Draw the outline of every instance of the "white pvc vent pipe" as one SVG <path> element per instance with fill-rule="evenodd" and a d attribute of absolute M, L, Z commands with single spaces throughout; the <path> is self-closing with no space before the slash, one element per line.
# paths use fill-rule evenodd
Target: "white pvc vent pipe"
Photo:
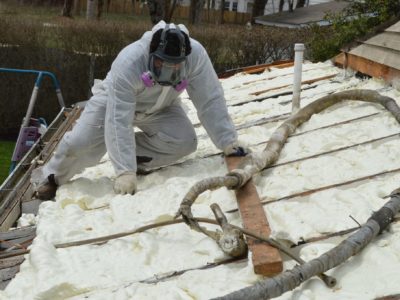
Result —
<path fill-rule="evenodd" d="M 296 43 L 294 47 L 295 54 L 294 63 L 293 91 L 292 106 L 292 114 L 296 113 L 300 108 L 300 94 L 301 88 L 302 70 L 303 56 L 304 48 L 305 50 L 304 44 Z"/>

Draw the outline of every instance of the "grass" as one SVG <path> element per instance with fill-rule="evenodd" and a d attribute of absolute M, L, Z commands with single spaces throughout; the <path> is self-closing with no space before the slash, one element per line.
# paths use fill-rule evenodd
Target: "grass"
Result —
<path fill-rule="evenodd" d="M 0 184 L 6 179 L 9 173 L 10 164 L 12 155 L 14 148 L 15 142 L 4 141 L 0 141 Z"/>

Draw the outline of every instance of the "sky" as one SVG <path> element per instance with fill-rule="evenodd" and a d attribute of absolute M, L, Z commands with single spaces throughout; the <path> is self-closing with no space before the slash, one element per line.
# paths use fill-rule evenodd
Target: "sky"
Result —
<path fill-rule="evenodd" d="M 87 169 L 57 191 L 56 201 L 42 202 L 37 216 L 23 215 L 19 222 L 21 226 L 37 224 L 37 235 L 19 272 L 4 291 L 0 292 L 0 299 L 209 299 L 255 284 L 265 278 L 254 274 L 251 258 L 204 269 L 206 265 L 229 259 L 214 241 L 182 224 L 159 228 L 109 241 L 101 245 L 88 245 L 56 249 L 55 244 L 103 236 L 132 230 L 141 226 L 172 219 L 187 191 L 198 181 L 205 178 L 225 175 L 227 170 L 224 160 L 199 124 L 195 110 L 187 95 L 183 95 L 183 105 L 196 129 L 199 140 L 198 151 L 172 165 L 164 167 L 148 175 L 138 177 L 138 192 L 134 195 L 115 195 L 112 188 L 115 175 L 107 154 L 98 165 Z M 378 105 L 354 101 L 344 101 L 314 116 L 304 124 L 288 139 L 276 164 L 253 177 L 260 199 L 267 203 L 263 206 L 270 224 L 272 237 L 288 245 L 354 227 L 363 223 L 389 199 L 383 198 L 399 187 L 400 177 L 400 142 L 398 138 L 400 127 L 390 113 Z M 317 278 L 310 279 L 294 290 L 275 299 L 356 299 L 362 300 L 400 293 L 400 222 L 395 222 L 360 253 L 343 264 L 327 272 L 339 281 L 333 289 L 329 289 Z M 261 151 L 274 131 L 291 112 L 291 84 L 293 80 L 293 66 L 252 75 L 241 73 L 221 81 L 224 89 L 230 115 L 238 130 L 240 140 L 254 152 Z M 400 102 L 400 91 L 382 81 L 356 78 L 351 72 L 336 68 L 329 62 L 313 64 L 306 61 L 303 65 L 303 81 L 327 77 L 314 83 L 302 85 L 301 102 L 302 107 L 329 93 L 352 89 L 373 89 Z M 222 188 L 202 193 L 192 207 L 194 216 L 213 218 L 209 205 L 217 202 L 225 212 L 237 208 L 234 192 Z M 294 251 L 307 262 L 339 244 L 347 236 L 339 236 L 294 247 Z M 238 212 L 226 213 L 229 223 L 241 226 L 241 218 Z M 293 268 L 297 263 L 283 254 L 284 270 Z M 160 279 L 177 271 L 185 271 L 181 274 L 164 280 Z M 311 191 L 307 196 L 292 196 L 305 191 Z M 367 176 L 373 176 L 367 180 L 359 179 Z M 392 172 L 377 176 L 386 171 Z"/>

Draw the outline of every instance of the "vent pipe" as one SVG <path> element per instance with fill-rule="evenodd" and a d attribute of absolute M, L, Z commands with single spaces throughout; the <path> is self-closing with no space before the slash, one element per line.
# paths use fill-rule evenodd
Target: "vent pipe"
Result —
<path fill-rule="evenodd" d="M 294 73 L 293 88 L 292 109 L 292 114 L 296 113 L 300 108 L 300 103 L 301 81 L 302 73 L 303 53 L 305 48 L 303 44 L 296 43 L 294 47 L 295 54 L 294 63 Z"/>

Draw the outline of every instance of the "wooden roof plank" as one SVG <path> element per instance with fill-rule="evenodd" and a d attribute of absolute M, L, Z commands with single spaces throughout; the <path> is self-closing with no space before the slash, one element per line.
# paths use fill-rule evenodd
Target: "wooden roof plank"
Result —
<path fill-rule="evenodd" d="M 11 240 L 24 237 L 35 235 L 36 229 L 36 227 L 34 226 L 26 226 L 28 227 L 23 227 L 14 229 L 6 232 L 0 232 L 0 240 Z"/>
<path fill-rule="evenodd" d="M 319 81 L 330 79 L 335 77 L 339 74 L 338 73 L 334 73 L 336 74 L 333 74 L 316 78 L 305 80 L 302 81 L 301 84 L 311 84 L 316 82 Z M 250 95 L 254 95 L 257 96 L 273 90 L 277 90 L 291 86 L 292 86 L 292 82 L 291 84 L 287 84 L 276 87 L 273 87 L 263 90 L 250 93 Z"/>
<path fill-rule="evenodd" d="M 17 266 L 21 264 L 24 260 L 25 259 L 23 255 L 19 255 L 21 256 L 12 257 L 0 260 L 0 269 L 5 269 Z"/>
<path fill-rule="evenodd" d="M 236 196 L 244 228 L 265 237 L 269 237 L 271 231 L 269 225 L 264 209 L 262 205 L 254 183 L 250 180 L 246 185 L 236 191 Z M 281 273 L 283 269 L 283 263 L 279 251 L 275 248 L 264 243 L 260 243 L 252 238 L 247 238 L 247 242 L 249 249 L 252 253 L 252 260 L 255 273 L 266 276 L 272 276 Z M 226 162 L 229 170 L 236 169 L 242 158 L 234 157 L 226 157 Z"/>
<path fill-rule="evenodd" d="M 346 67 L 350 67 L 355 70 L 372 76 L 390 81 L 399 76 L 400 64 L 400 21 L 389 27 L 382 33 L 380 33 L 363 42 L 358 46 L 347 52 L 344 55 L 338 56 L 334 59 L 337 64 L 342 65 Z"/>
<path fill-rule="evenodd" d="M 400 70 L 381 64 L 372 60 L 367 59 L 350 53 L 345 53 L 347 54 L 340 55 L 335 59 L 335 63 L 342 66 L 346 68 L 348 67 L 352 69 L 371 76 L 377 78 L 381 78 L 388 82 L 389 82 L 396 78 L 400 78 Z"/>
<path fill-rule="evenodd" d="M 19 270 L 20 266 L 18 265 L 13 267 L 2 269 L 0 271 L 0 281 L 7 281 L 13 278 Z"/>
<path fill-rule="evenodd" d="M 362 44 L 377 46 L 378 47 L 379 47 L 400 51 L 400 33 L 397 33 L 385 32 L 383 33 L 375 36 L 369 39 Z"/>
<path fill-rule="evenodd" d="M 280 61 L 275 61 L 272 63 L 262 64 L 244 67 L 234 69 L 223 72 L 218 74 L 218 78 L 222 79 L 230 77 L 238 73 L 243 72 L 250 74 L 258 73 L 262 73 L 263 72 L 267 69 L 268 70 L 271 68 L 284 68 L 289 67 L 294 65 L 294 61 L 292 60 L 278 60 Z"/>
<path fill-rule="evenodd" d="M 389 67 L 400 70 L 400 52 L 395 50 L 372 46 L 367 44 L 363 44 L 350 51 L 349 54 L 363 58 L 367 59 L 376 63 Z"/>

